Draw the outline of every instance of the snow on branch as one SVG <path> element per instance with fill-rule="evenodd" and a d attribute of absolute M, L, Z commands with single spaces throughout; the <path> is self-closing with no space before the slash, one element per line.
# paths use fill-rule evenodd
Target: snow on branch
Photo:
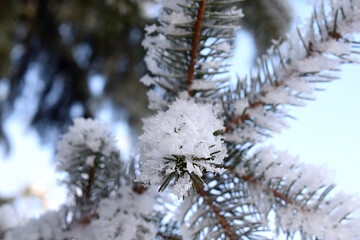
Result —
<path fill-rule="evenodd" d="M 297 159 L 285 152 L 277 152 L 272 148 L 259 150 L 254 156 L 242 161 L 234 170 L 235 175 L 247 182 L 249 187 L 249 193 L 255 205 L 259 208 L 260 212 L 269 213 L 272 209 L 276 214 L 276 220 L 277 228 L 281 229 L 291 237 L 298 232 L 305 238 L 311 239 L 314 237 L 321 239 L 355 239 L 359 236 L 360 232 L 357 226 L 360 224 L 360 217 L 354 217 L 356 211 L 360 206 L 359 200 L 353 196 L 340 192 L 333 195 L 329 194 L 334 187 L 327 177 L 327 169 L 298 163 Z"/>
<path fill-rule="evenodd" d="M 57 150 L 58 170 L 69 173 L 65 182 L 68 188 L 68 192 L 74 203 L 72 209 L 66 218 L 71 218 L 67 220 L 69 225 L 77 221 L 82 221 L 90 217 L 96 213 L 97 204 L 102 198 L 107 197 L 112 193 L 116 191 L 119 186 L 121 168 L 123 164 L 120 159 L 119 151 L 116 146 L 114 138 L 110 134 L 110 127 L 92 119 L 78 118 L 74 120 L 74 125 L 69 127 L 69 131 L 63 135 L 62 139 L 57 143 Z"/>
<path fill-rule="evenodd" d="M 153 213 L 153 206 L 155 203 L 155 196 L 153 191 L 147 191 L 140 195 L 134 192 L 130 186 L 120 187 L 118 194 L 109 198 L 105 198 L 100 201 L 95 215 L 85 221 L 74 223 L 71 228 L 67 228 L 64 218 L 68 210 L 66 206 L 62 207 L 59 211 L 52 211 L 46 213 L 38 219 L 32 219 L 24 225 L 16 227 L 6 234 L 5 240 L 13 240 L 18 239 L 35 240 L 44 239 L 48 240 L 52 239 L 61 240 L 71 239 L 80 240 L 87 239 L 91 240 L 108 239 L 116 240 L 133 239 L 155 239 L 157 233 L 154 223 L 147 220 L 148 216 Z"/>
<path fill-rule="evenodd" d="M 225 170 L 220 167 L 226 154 L 226 149 L 220 134 L 224 128 L 223 123 L 216 115 L 215 109 L 210 104 L 198 104 L 191 100 L 185 100 L 179 99 L 172 103 L 166 112 L 160 111 L 156 115 L 145 120 L 144 128 L 144 133 L 139 137 L 140 141 L 139 145 L 141 169 L 141 174 L 137 179 L 146 184 L 161 184 L 159 191 L 163 191 L 172 180 L 173 186 L 172 191 L 176 196 L 181 197 L 187 194 L 192 186 L 201 185 L 205 185 L 202 179 L 203 171 L 207 171 L 217 173 L 223 173 Z"/>
<path fill-rule="evenodd" d="M 173 102 L 180 92 L 187 91 L 190 96 L 194 95 L 205 97 L 219 90 L 222 81 L 216 81 L 215 76 L 229 72 L 229 67 L 225 60 L 232 55 L 232 42 L 235 37 L 235 30 L 238 28 L 237 23 L 243 15 L 241 10 L 237 9 L 234 4 L 240 1 L 201 0 L 203 1 L 181 0 L 175 0 L 170 2 L 163 0 L 163 9 L 158 19 L 159 22 L 145 28 L 146 36 L 142 44 L 147 51 L 145 59 L 146 64 L 150 73 L 145 75 L 141 80 L 145 85 L 154 87 L 148 95 L 151 109 L 157 110 L 166 108 L 165 102 Z"/>
<path fill-rule="evenodd" d="M 245 184 L 237 178 L 232 178 L 232 176 L 225 173 L 224 174 L 215 176 L 213 175 L 207 179 L 211 179 L 206 189 L 202 189 L 198 188 L 198 194 L 186 199 L 182 204 L 178 210 L 178 218 L 182 220 L 180 230 L 185 239 L 201 239 L 204 235 L 208 239 L 228 239 L 232 240 L 239 239 L 268 239 L 263 235 L 258 233 L 266 230 L 266 222 L 256 208 L 251 199 Z"/>
<path fill-rule="evenodd" d="M 329 81 L 339 78 L 340 64 L 357 61 L 353 56 L 357 43 L 352 41 L 351 34 L 360 30 L 359 4 L 354 1 L 341 1 L 341 9 L 330 4 L 326 8 L 323 0 L 321 5 L 316 8 L 309 24 L 302 28 L 297 28 L 296 33 L 289 35 L 289 39 L 283 42 L 275 41 L 268 54 L 258 60 L 257 72 L 240 81 L 236 90 L 224 98 L 228 105 L 225 109 L 227 115 L 226 124 L 226 141 L 244 144 L 248 143 L 253 144 L 262 140 L 264 136 L 269 136 L 273 132 L 280 132 L 282 128 L 287 126 L 283 119 L 288 116 L 285 105 L 291 105 L 300 106 L 304 104 L 304 100 L 311 99 L 313 93 L 316 88 L 315 83 Z M 330 9 L 326 13 L 324 9 Z"/>

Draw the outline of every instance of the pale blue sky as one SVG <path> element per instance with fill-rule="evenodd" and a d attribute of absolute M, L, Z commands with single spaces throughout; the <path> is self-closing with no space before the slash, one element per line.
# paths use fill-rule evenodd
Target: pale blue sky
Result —
<path fill-rule="evenodd" d="M 338 183 L 338 187 L 349 193 L 355 192 L 360 194 L 360 176 L 359 172 L 360 166 L 360 109 L 359 105 L 360 101 L 360 66 L 355 64 L 350 65 L 342 65 L 342 78 L 338 80 L 328 83 L 322 83 L 320 86 L 326 89 L 325 91 L 317 92 L 315 101 L 309 101 L 305 107 L 292 108 L 290 113 L 298 119 L 296 120 L 288 120 L 290 128 L 286 129 L 280 134 L 276 134 L 273 140 L 269 141 L 275 145 L 277 149 L 288 149 L 291 154 L 299 155 L 301 161 L 308 163 L 320 164 L 327 164 L 329 169 L 335 171 L 335 183 Z"/>

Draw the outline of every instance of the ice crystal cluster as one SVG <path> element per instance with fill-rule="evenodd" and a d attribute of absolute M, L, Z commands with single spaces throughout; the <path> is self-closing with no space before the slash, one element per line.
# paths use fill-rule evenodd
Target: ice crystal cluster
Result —
<path fill-rule="evenodd" d="M 62 140 L 58 142 L 57 147 L 57 159 L 59 159 L 59 170 L 65 170 L 69 168 L 72 164 L 79 156 L 79 148 L 94 154 L 98 153 L 108 157 L 118 151 L 115 144 L 114 138 L 110 134 L 110 126 L 101 123 L 93 119 L 75 118 L 73 126 L 69 126 L 69 131 L 63 135 Z M 94 157 L 87 157 L 85 162 L 87 165 L 94 166 Z"/>
<path fill-rule="evenodd" d="M 217 117 L 214 107 L 209 104 L 199 104 L 191 100 L 178 99 L 170 105 L 166 112 L 162 111 L 146 120 L 143 128 L 145 132 L 140 137 L 139 149 L 141 156 L 140 160 L 141 164 L 141 174 L 138 179 L 145 183 L 152 184 L 162 184 L 159 190 L 164 190 L 172 179 L 174 185 L 172 191 L 178 197 L 184 196 L 190 189 L 193 184 L 202 186 L 204 183 L 201 178 L 205 171 L 217 173 L 222 173 L 226 170 L 220 167 L 226 154 L 226 148 L 219 133 L 224 129 L 222 120 Z"/>
<path fill-rule="evenodd" d="M 67 172 L 69 175 L 67 182 L 71 195 L 73 195 L 77 201 L 89 201 L 94 201 L 99 197 L 107 196 L 116 186 L 118 182 L 121 163 L 119 159 L 119 152 L 116 146 L 114 138 L 110 134 L 110 126 L 101 123 L 93 119 L 78 118 L 74 120 L 74 125 L 70 127 L 68 132 L 63 135 L 62 139 L 58 142 L 57 147 L 58 170 Z"/>

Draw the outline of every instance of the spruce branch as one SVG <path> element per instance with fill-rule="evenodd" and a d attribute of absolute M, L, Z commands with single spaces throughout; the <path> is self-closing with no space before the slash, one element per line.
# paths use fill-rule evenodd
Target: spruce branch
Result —
<path fill-rule="evenodd" d="M 236 177 L 234 178 L 228 174 L 216 175 L 207 175 L 207 187 L 203 189 L 198 187 L 197 190 L 198 194 L 192 196 L 185 200 L 180 207 L 180 218 L 183 222 L 180 228 L 184 237 L 194 239 L 201 239 L 201 236 L 205 236 L 210 239 L 267 239 L 257 233 L 266 230 L 261 214 L 252 203 L 245 187 Z"/>
<path fill-rule="evenodd" d="M 285 105 L 291 105 L 300 106 L 304 104 L 302 100 L 309 99 L 316 87 L 313 83 L 331 81 L 338 78 L 339 65 L 356 61 L 351 55 L 358 44 L 346 36 L 358 30 L 358 14 L 351 7 L 338 9 L 327 14 L 323 12 L 324 7 L 320 6 L 321 10 L 315 9 L 308 28 L 304 30 L 297 27 L 297 35 L 286 41 L 274 43 L 268 54 L 258 59 L 257 72 L 239 81 L 236 90 L 224 94 L 223 99 L 225 103 L 226 119 L 226 139 L 231 142 L 242 144 L 260 142 L 263 136 L 269 136 L 274 132 L 278 132 L 286 125 L 282 118 L 287 117 Z M 298 48 L 299 40 L 303 46 Z"/>
<path fill-rule="evenodd" d="M 215 110 L 211 104 L 196 104 L 194 99 L 188 100 L 178 99 L 170 105 L 166 112 L 159 112 L 145 123 L 144 128 L 144 134 L 140 136 L 139 146 L 141 155 L 139 161 L 141 165 L 141 173 L 138 177 L 137 180 L 147 185 L 160 185 L 159 191 L 162 192 L 170 185 L 174 194 L 179 198 L 189 194 L 192 187 L 205 185 L 202 177 L 204 171 L 221 174 L 225 170 L 220 166 L 226 154 L 226 148 L 223 142 L 221 135 L 215 133 L 223 130 L 223 122 L 214 115 Z"/>
<path fill-rule="evenodd" d="M 88 180 L 85 192 L 86 197 L 89 199 L 91 198 L 91 189 L 95 180 L 95 167 L 91 167 L 88 174 Z M 96 158 L 95 160 L 94 165 L 98 164 L 97 163 Z"/>
<path fill-rule="evenodd" d="M 122 164 L 119 152 L 115 145 L 115 140 L 109 135 L 109 127 L 91 119 L 78 118 L 74 120 L 74 125 L 69 128 L 69 132 L 63 135 L 62 140 L 58 143 L 57 148 L 58 169 L 68 173 L 68 179 L 65 181 L 69 189 L 69 193 L 75 202 L 75 205 L 71 207 L 72 211 L 68 212 L 73 218 L 70 222 L 78 221 L 80 223 L 88 223 L 99 215 L 96 212 L 97 205 L 102 198 L 107 197 L 119 187 L 120 174 Z"/>
<path fill-rule="evenodd" d="M 164 4 L 162 13 L 158 19 L 160 23 L 146 27 L 147 34 L 143 44 L 147 51 L 147 55 L 145 61 L 150 72 L 150 74 L 145 75 L 141 80 L 145 85 L 154 87 L 148 93 L 151 108 L 158 110 L 163 109 L 182 93 L 186 91 L 189 96 L 194 96 L 202 101 L 212 101 L 218 97 L 216 93 L 219 92 L 228 80 L 224 81 L 219 76 L 229 71 L 229 64 L 225 62 L 232 54 L 233 49 L 232 42 L 235 37 L 234 31 L 238 28 L 237 23 L 242 16 L 242 11 L 233 6 L 236 1 L 207 0 L 194 1 L 177 0 L 173 2 Z"/>
<path fill-rule="evenodd" d="M 118 239 L 156 239 L 157 233 L 154 222 L 148 220 L 148 216 L 154 212 L 152 208 L 155 203 L 155 196 L 154 191 L 148 191 L 140 195 L 131 189 L 131 184 L 129 181 L 127 186 L 121 186 L 118 192 L 110 197 L 104 198 L 99 201 L 96 214 L 87 217 L 72 223 L 71 228 L 62 229 L 64 225 L 63 217 L 68 210 L 66 206 L 61 207 L 58 211 L 49 211 L 37 219 L 32 219 L 25 225 L 17 227 L 6 233 L 4 240 L 36 240 L 40 239 L 49 240 L 55 239 L 60 240 L 74 239 L 78 240 L 87 239 Z M 124 183 L 130 179 L 122 179 Z"/>
<path fill-rule="evenodd" d="M 357 236 L 354 226 L 360 223 L 360 218 L 354 216 L 354 213 L 360 206 L 359 202 L 350 195 L 340 193 L 330 196 L 331 191 L 334 189 L 335 185 L 330 182 L 325 173 L 327 169 L 311 167 L 298 163 L 297 160 L 285 152 L 275 152 L 272 148 L 259 150 L 254 156 L 247 159 L 243 158 L 235 168 L 229 168 L 232 174 L 242 180 L 248 183 L 249 194 L 260 212 L 267 213 L 274 211 L 276 215 L 277 228 L 281 229 L 291 237 L 297 232 L 301 233 L 302 237 L 309 238 L 332 239 L 335 228 L 337 233 L 335 236 L 347 235 L 352 237 L 344 239 L 353 239 Z M 319 228 L 314 228 L 315 224 Z M 349 221 L 351 215 L 353 218 Z M 309 222 L 312 217 L 311 224 Z"/>
<path fill-rule="evenodd" d="M 202 196 L 206 203 L 212 210 L 215 214 L 219 221 L 223 229 L 225 230 L 226 234 L 230 240 L 235 240 L 235 238 L 229 226 L 224 217 L 224 216 L 221 215 L 219 209 L 214 205 L 212 201 L 207 195 L 205 191 L 203 190 L 198 186 L 197 185 L 196 189 L 198 193 Z"/>
<path fill-rule="evenodd" d="M 263 184 L 257 179 L 247 174 L 241 175 L 241 176 L 237 173 L 235 171 L 234 175 L 238 178 L 250 183 L 250 184 L 259 185 L 260 188 L 264 189 L 264 191 L 272 195 L 281 202 L 283 201 L 285 204 L 294 205 L 300 209 L 305 212 L 310 210 L 301 205 L 285 195 L 275 189 L 271 188 L 268 188 L 267 184 Z"/>

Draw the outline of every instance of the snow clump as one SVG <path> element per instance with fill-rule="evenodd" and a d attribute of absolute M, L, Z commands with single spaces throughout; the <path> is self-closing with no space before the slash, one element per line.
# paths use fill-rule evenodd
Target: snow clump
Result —
<path fill-rule="evenodd" d="M 178 197 L 181 197 L 188 193 L 191 187 L 195 185 L 200 186 L 205 185 L 202 178 L 204 171 L 212 172 L 221 174 L 226 170 L 220 167 L 226 155 L 226 148 L 224 144 L 220 133 L 224 130 L 223 121 L 217 117 L 215 108 L 209 104 L 199 104 L 192 100 L 179 99 L 171 104 L 166 112 L 162 111 L 146 120 L 143 128 L 144 132 L 140 137 L 139 145 L 141 169 L 141 175 L 136 179 L 146 184 L 161 184 L 159 191 L 163 191 L 167 187 L 169 183 L 173 184 L 172 192 Z"/>

